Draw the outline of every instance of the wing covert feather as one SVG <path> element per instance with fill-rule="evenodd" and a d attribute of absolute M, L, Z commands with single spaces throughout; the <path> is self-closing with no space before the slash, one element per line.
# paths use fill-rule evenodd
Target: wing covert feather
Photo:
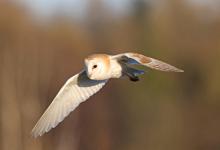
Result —
<path fill-rule="evenodd" d="M 149 68 L 162 71 L 171 72 L 183 72 L 183 70 L 177 68 L 169 64 L 159 60 L 149 57 L 145 56 L 141 54 L 135 53 L 131 53 L 132 52 L 128 53 L 124 53 L 113 56 L 113 58 L 114 58 L 124 63 L 131 64 L 137 64 L 149 67 Z"/>

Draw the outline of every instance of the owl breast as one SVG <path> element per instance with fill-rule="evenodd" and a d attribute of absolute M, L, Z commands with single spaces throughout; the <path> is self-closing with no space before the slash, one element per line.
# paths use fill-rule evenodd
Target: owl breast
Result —
<path fill-rule="evenodd" d="M 110 71 L 111 69 L 110 74 L 111 78 L 120 78 L 122 75 L 122 68 L 121 64 L 117 63 L 119 62 L 115 60 L 111 60 L 110 64 L 112 65 L 110 65 L 111 67 Z"/>

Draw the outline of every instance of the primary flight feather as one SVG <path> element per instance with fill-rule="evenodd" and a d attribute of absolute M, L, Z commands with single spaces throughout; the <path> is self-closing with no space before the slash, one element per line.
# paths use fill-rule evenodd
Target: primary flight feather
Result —
<path fill-rule="evenodd" d="M 148 57 L 141 54 L 133 53 L 124 53 L 122 54 L 115 55 L 99 54 L 95 54 L 88 56 L 85 60 L 85 69 L 80 73 L 75 75 L 69 79 L 67 81 L 64 85 L 60 90 L 52 102 L 47 109 L 43 114 L 32 130 L 32 135 L 35 137 L 40 136 L 47 132 L 52 128 L 56 127 L 62 120 L 82 102 L 86 100 L 91 96 L 98 92 L 107 82 L 111 78 L 119 78 L 123 76 L 127 76 L 132 81 L 137 81 L 140 79 L 137 77 L 145 72 L 131 67 L 131 65 L 141 65 L 146 66 L 150 68 L 162 71 L 171 72 L 182 72 L 184 71 L 173 66 L 163 62 L 159 60 Z"/>

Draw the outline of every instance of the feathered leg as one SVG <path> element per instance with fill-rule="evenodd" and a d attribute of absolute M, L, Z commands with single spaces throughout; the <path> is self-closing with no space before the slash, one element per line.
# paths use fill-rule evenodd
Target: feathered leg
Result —
<path fill-rule="evenodd" d="M 123 74 L 129 77 L 130 81 L 137 82 L 135 81 L 139 81 L 139 77 L 138 76 L 145 73 L 144 72 L 144 71 L 136 69 L 126 66 L 123 68 Z"/>

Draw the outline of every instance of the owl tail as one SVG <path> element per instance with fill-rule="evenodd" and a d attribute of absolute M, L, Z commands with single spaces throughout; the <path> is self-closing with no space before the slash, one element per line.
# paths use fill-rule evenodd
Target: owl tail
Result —
<path fill-rule="evenodd" d="M 144 74 L 144 71 L 142 70 L 135 69 L 127 66 L 123 68 L 123 74 L 127 76 L 127 78 L 128 76 L 130 80 L 134 82 L 139 81 L 139 77 L 137 76 Z"/>

